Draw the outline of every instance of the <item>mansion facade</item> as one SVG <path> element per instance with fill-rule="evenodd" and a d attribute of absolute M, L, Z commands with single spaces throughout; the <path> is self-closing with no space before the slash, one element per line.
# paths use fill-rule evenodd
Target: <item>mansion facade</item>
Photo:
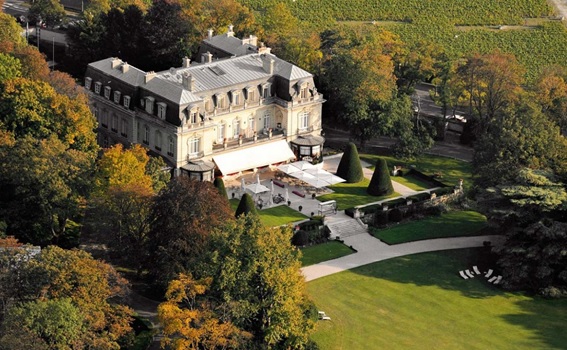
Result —
<path fill-rule="evenodd" d="M 105 148 L 115 143 L 144 145 L 155 155 L 161 155 L 174 170 L 175 175 L 185 174 L 203 180 L 211 180 L 215 174 L 232 175 L 251 169 L 256 169 L 294 159 L 319 159 L 324 141 L 321 136 L 323 95 L 317 92 L 312 74 L 272 54 L 269 48 L 257 45 L 255 36 L 244 39 L 235 38 L 231 25 L 228 32 L 213 37 L 211 30 L 201 46 L 199 63 L 184 57 L 181 67 L 159 72 L 145 72 L 117 58 L 109 58 L 88 64 L 84 85 L 88 93 L 91 108 L 98 122 L 98 143 Z"/>

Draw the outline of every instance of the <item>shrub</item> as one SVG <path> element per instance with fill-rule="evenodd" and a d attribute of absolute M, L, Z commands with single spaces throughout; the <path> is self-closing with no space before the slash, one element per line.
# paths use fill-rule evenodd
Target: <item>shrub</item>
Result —
<path fill-rule="evenodd" d="M 308 231 L 300 230 L 296 232 L 292 238 L 292 244 L 296 246 L 304 246 L 308 244 L 309 242 L 309 236 L 307 232 Z"/>
<path fill-rule="evenodd" d="M 349 143 L 347 146 L 337 169 L 336 175 L 346 180 L 347 183 L 356 183 L 362 181 L 364 178 L 364 176 L 357 149 L 355 143 Z"/>
<path fill-rule="evenodd" d="M 446 205 L 441 203 L 441 204 L 434 205 L 427 207 L 426 212 L 427 215 L 435 216 L 439 216 L 444 213 L 446 213 L 448 210 L 446 206 Z"/>
<path fill-rule="evenodd" d="M 376 212 L 374 215 L 374 225 L 377 226 L 383 226 L 389 223 L 388 219 L 389 215 L 387 211 L 379 211 L 381 212 Z"/>
<path fill-rule="evenodd" d="M 215 178 L 215 179 L 213 184 L 220 194 L 227 199 L 228 199 L 228 195 L 225 187 L 223 179 L 220 177 Z M 233 199 L 234 197 L 234 192 L 233 194 Z"/>
<path fill-rule="evenodd" d="M 409 200 L 412 200 L 413 203 L 421 202 L 430 198 L 430 194 L 425 192 L 424 193 L 420 193 L 415 195 L 409 196 L 405 199 Z"/>
<path fill-rule="evenodd" d="M 354 218 L 354 213 L 356 209 L 353 207 L 351 208 L 349 208 L 345 209 L 345 214 L 351 217 L 352 218 Z"/>
<path fill-rule="evenodd" d="M 395 209 L 390 210 L 388 214 L 388 220 L 391 222 L 399 222 L 403 219 L 403 215 L 402 211 L 398 208 L 393 208 Z"/>
<path fill-rule="evenodd" d="M 384 196 L 392 194 L 394 190 L 388 170 L 386 161 L 382 158 L 378 158 L 373 176 L 367 189 L 367 193 L 371 195 L 378 196 Z"/>
<path fill-rule="evenodd" d="M 382 204 L 376 204 L 368 206 L 358 209 L 365 214 L 372 214 L 383 210 L 383 208 Z"/>
<path fill-rule="evenodd" d="M 241 199 L 235 213 L 235 217 L 238 217 L 243 214 L 247 215 L 251 213 L 257 215 L 257 212 L 252 198 L 248 193 L 244 193 L 244 194 Z"/>
<path fill-rule="evenodd" d="M 431 193 L 435 193 L 437 196 L 441 196 L 453 193 L 453 187 L 444 187 L 436 189 L 432 191 L 431 192 Z"/>

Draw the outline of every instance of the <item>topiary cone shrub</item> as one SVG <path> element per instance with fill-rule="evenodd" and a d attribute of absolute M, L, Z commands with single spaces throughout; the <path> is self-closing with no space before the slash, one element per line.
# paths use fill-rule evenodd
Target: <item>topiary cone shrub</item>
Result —
<path fill-rule="evenodd" d="M 215 189 L 216 187 L 220 195 L 227 199 L 228 199 L 228 195 L 225 187 L 223 179 L 220 177 L 216 177 L 213 183 Z"/>
<path fill-rule="evenodd" d="M 337 169 L 336 175 L 346 180 L 347 183 L 356 183 L 362 181 L 364 178 L 364 176 L 357 149 L 355 143 L 349 143 L 346 148 Z"/>
<path fill-rule="evenodd" d="M 384 196 L 392 194 L 394 190 L 388 170 L 386 161 L 382 158 L 378 158 L 373 176 L 367 189 L 367 193 L 374 196 Z"/>
<path fill-rule="evenodd" d="M 256 208 L 255 208 L 253 199 L 252 198 L 248 193 L 244 193 L 244 194 L 241 199 L 235 213 L 235 217 L 239 218 L 238 217 L 243 214 L 246 215 L 253 213 L 255 216 L 257 213 Z"/>

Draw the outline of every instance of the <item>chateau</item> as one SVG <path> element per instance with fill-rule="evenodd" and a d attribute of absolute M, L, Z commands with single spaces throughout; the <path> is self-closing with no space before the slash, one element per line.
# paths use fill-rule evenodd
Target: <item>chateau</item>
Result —
<path fill-rule="evenodd" d="M 319 159 L 324 141 L 321 135 L 321 110 L 324 99 L 315 87 L 312 74 L 272 54 L 269 48 L 257 44 L 256 36 L 240 39 L 235 37 L 231 25 L 227 32 L 216 36 L 210 30 L 199 51 L 200 62 L 192 62 L 185 57 L 180 67 L 160 72 L 145 72 L 117 58 L 109 58 L 88 64 L 85 76 L 85 87 L 88 92 L 91 107 L 98 122 L 98 142 L 104 148 L 116 143 L 145 145 L 153 154 L 162 156 L 172 168 L 176 176 L 184 174 L 202 180 L 211 180 L 214 174 L 228 176 L 247 170 L 260 168 L 294 159 Z"/>

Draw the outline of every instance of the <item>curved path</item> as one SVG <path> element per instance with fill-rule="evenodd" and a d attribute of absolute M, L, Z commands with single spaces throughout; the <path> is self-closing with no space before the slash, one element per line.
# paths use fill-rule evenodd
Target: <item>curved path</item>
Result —
<path fill-rule="evenodd" d="M 503 237 L 498 235 L 445 238 L 434 239 L 417 241 L 394 245 L 388 245 L 375 238 L 369 234 L 361 234 L 344 238 L 345 245 L 354 247 L 358 251 L 356 253 L 336 259 L 305 267 L 301 269 L 306 281 L 310 281 L 319 278 L 368 264 L 392 258 L 419 253 L 435 251 L 479 247 L 483 246 L 483 241 L 489 241 L 494 245 L 499 243 Z"/>

